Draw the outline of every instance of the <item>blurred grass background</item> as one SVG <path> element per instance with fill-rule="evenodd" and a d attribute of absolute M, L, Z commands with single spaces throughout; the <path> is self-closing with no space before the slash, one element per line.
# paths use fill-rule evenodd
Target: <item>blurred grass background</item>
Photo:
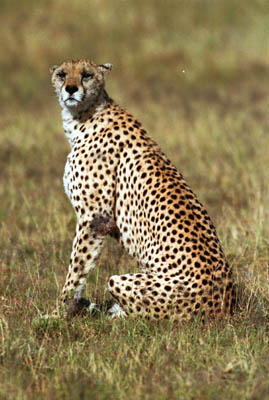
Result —
<path fill-rule="evenodd" d="M 101 399 L 269 399 L 268 368 L 269 223 L 269 148 L 268 144 L 269 44 L 269 4 L 267 0 L 147 0 L 115 0 L 111 2 L 103 0 L 0 0 L 0 67 L 1 77 L 0 130 L 0 272 L 0 399 L 70 399 L 82 398 Z M 205 327 L 193 324 L 185 327 L 136 321 L 111 322 L 106 320 L 77 319 L 68 322 L 43 324 L 35 321 L 39 314 L 51 310 L 65 277 L 75 225 L 75 216 L 63 190 L 62 177 L 68 146 L 61 126 L 60 109 L 50 84 L 49 67 L 66 59 L 87 57 L 99 63 L 110 62 L 115 66 L 107 81 L 109 95 L 141 120 L 147 129 L 182 173 L 214 219 L 225 251 L 233 267 L 239 288 L 239 310 L 230 321 Z M 86 296 L 101 301 L 106 296 L 105 283 L 111 274 L 135 270 L 135 263 L 126 256 L 113 240 L 108 239 L 97 268 L 89 278 Z"/>
<path fill-rule="evenodd" d="M 29 0 L 22 2 L 14 0 L 1 0 L 1 34 L 2 50 L 0 58 L 2 72 L 8 80 L 2 89 L 3 100 L 31 106 L 40 105 L 46 106 L 51 92 L 47 78 L 48 65 L 70 58 L 88 57 L 99 62 L 108 60 L 115 65 L 113 78 L 115 93 L 125 91 L 124 97 L 131 96 L 138 100 L 147 94 L 156 99 L 170 97 L 184 103 L 183 95 L 204 96 L 210 101 L 221 100 L 229 102 L 228 90 L 235 95 L 238 90 L 243 91 L 244 96 L 240 97 L 238 92 L 233 101 L 256 100 L 265 95 L 265 80 L 268 84 L 268 2 L 263 0 L 246 1 L 196 0 L 148 1 L 138 0 L 134 2 L 123 0 L 117 0 L 111 4 L 104 0 L 94 0 L 90 2 L 79 0 L 70 1 L 58 0 L 39 1 Z"/>

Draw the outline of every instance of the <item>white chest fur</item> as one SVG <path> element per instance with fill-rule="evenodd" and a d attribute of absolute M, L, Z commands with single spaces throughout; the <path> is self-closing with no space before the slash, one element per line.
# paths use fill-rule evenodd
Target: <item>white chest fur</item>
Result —
<path fill-rule="evenodd" d="M 72 202 L 71 196 L 70 185 L 71 182 L 70 182 L 72 174 L 72 172 L 70 162 L 70 154 L 69 156 L 68 154 L 67 159 L 65 166 L 63 178 L 64 187 L 66 194 L 71 202 Z"/>

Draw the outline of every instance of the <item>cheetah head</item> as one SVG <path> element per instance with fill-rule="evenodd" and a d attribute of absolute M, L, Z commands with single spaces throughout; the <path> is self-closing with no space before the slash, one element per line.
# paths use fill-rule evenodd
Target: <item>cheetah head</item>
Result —
<path fill-rule="evenodd" d="M 75 111 L 84 109 L 95 103 L 104 89 L 104 74 L 112 69 L 112 64 L 105 64 L 97 65 L 89 60 L 85 59 L 75 61 L 73 60 L 69 61 L 65 61 L 59 66 L 56 65 L 50 68 L 52 83 L 55 88 L 60 105 L 64 109 L 69 109 L 69 111 Z"/>

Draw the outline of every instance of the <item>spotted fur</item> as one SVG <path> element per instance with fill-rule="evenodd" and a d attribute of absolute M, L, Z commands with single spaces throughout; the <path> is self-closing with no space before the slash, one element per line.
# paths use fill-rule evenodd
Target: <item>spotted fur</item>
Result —
<path fill-rule="evenodd" d="M 68 298 L 79 300 L 89 271 L 94 267 L 103 245 L 105 235 L 111 231 L 116 231 L 120 242 L 130 255 L 138 261 L 141 269 L 140 273 L 111 276 L 108 283 L 108 289 L 120 307 L 116 306 L 117 315 L 124 314 L 146 317 L 152 319 L 163 319 L 172 316 L 178 320 L 189 319 L 196 314 L 218 317 L 230 311 L 234 300 L 232 272 L 225 258 L 213 224 L 207 212 L 181 175 L 138 121 L 112 100 L 107 94 L 104 87 L 104 76 L 111 68 L 111 64 L 97 65 L 86 59 L 75 61 L 66 61 L 52 68 L 52 79 L 62 110 L 63 126 L 71 147 L 67 160 L 64 176 L 64 188 L 77 214 L 77 225 L 67 278 L 61 296 L 61 303 L 66 303 Z"/>

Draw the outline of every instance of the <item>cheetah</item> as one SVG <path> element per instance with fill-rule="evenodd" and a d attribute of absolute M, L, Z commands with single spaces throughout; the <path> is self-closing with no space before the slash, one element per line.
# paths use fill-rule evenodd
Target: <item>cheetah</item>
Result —
<path fill-rule="evenodd" d="M 111 64 L 97 64 L 87 59 L 65 61 L 60 65 L 51 67 L 51 77 L 62 111 L 63 127 L 71 148 L 66 164 L 63 179 L 65 191 L 73 206 L 77 217 L 76 233 L 73 243 L 68 273 L 59 301 L 59 309 L 65 310 L 69 302 L 79 304 L 88 273 L 94 268 L 107 234 L 114 231 L 120 243 L 138 263 L 141 272 L 110 276 L 108 290 L 116 302 L 109 312 L 111 316 L 139 316 L 152 320 L 173 318 L 178 321 L 189 320 L 198 314 L 203 318 L 220 317 L 231 312 L 234 302 L 234 286 L 232 272 L 223 252 L 214 226 L 207 212 L 184 179 L 137 119 L 128 113 L 109 97 L 105 89 L 105 77 L 112 68 Z"/>

